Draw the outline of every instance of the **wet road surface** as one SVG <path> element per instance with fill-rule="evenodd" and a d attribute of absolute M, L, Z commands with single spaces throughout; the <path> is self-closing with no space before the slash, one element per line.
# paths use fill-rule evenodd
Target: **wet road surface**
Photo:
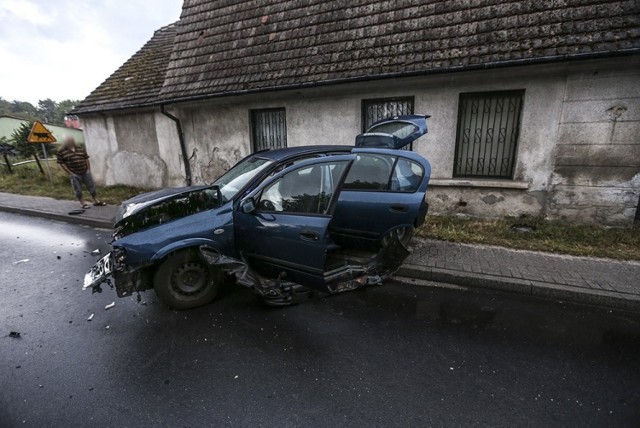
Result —
<path fill-rule="evenodd" d="M 300 426 L 410 426 L 451 425 L 640 426 L 640 315 L 505 294 L 391 282 L 387 285 L 306 302 L 294 307 L 275 309 L 262 307 L 247 290 L 230 286 L 215 303 L 196 310 L 177 312 L 162 308 L 152 292 L 144 293 L 140 304 L 133 298 L 119 299 L 107 286 L 101 295 L 81 290 L 82 277 L 98 256 L 89 255 L 95 249 L 108 250 L 109 232 L 0 213 L 0 426 Z M 112 300 L 117 306 L 105 312 L 104 308 Z M 11 331 L 21 332 L 21 338 L 8 337 Z"/>

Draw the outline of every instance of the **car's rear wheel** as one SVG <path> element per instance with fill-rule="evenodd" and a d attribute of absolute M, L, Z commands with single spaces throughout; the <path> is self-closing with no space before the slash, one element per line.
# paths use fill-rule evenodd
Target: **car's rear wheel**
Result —
<path fill-rule="evenodd" d="M 154 290 L 164 304 L 174 309 L 189 309 L 201 306 L 209 303 L 215 299 L 222 279 L 220 274 L 205 262 L 196 250 L 182 250 L 167 257 L 156 271 L 154 277 Z"/>
<path fill-rule="evenodd" d="M 382 247 L 388 246 L 393 239 L 397 238 L 400 243 L 407 249 L 414 234 L 414 227 L 400 227 L 395 229 L 383 238 L 382 243 Z"/>

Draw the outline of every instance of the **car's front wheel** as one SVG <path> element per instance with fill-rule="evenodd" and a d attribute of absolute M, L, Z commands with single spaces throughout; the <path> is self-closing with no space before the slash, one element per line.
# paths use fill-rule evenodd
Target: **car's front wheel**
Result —
<path fill-rule="evenodd" d="M 188 249 L 177 252 L 167 257 L 155 272 L 154 279 L 154 290 L 164 304 L 174 309 L 190 309 L 207 304 L 214 300 L 217 295 L 221 280 L 221 275 L 210 267 L 202 258 L 197 251 Z"/>

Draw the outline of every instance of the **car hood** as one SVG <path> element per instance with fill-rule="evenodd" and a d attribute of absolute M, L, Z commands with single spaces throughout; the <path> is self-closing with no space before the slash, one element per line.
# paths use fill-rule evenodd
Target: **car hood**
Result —
<path fill-rule="evenodd" d="M 114 239 L 116 240 L 136 232 L 167 223 L 205 211 L 220 207 L 222 203 L 222 196 L 217 186 L 193 186 L 189 187 L 165 189 L 140 195 L 124 202 L 120 207 L 117 213 L 114 228 Z"/>
<path fill-rule="evenodd" d="M 115 219 L 115 224 L 116 226 L 124 219 L 135 214 L 137 214 L 144 210 L 168 200 L 182 194 L 187 194 L 192 192 L 201 190 L 210 186 L 200 185 L 202 186 L 191 186 L 185 187 L 167 188 L 155 191 L 144 193 L 136 196 L 123 202 L 118 209 Z"/>

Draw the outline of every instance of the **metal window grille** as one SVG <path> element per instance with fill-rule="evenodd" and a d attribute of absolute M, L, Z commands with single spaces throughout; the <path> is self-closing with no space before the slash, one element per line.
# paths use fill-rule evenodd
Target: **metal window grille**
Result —
<path fill-rule="evenodd" d="M 362 132 L 364 132 L 372 125 L 378 121 L 396 116 L 405 115 L 410 115 L 414 113 L 414 97 L 400 97 L 396 98 L 369 99 L 362 101 Z M 411 143 L 405 150 L 413 150 L 413 143 Z"/>
<path fill-rule="evenodd" d="M 285 108 L 276 108 L 274 109 L 262 109 L 250 111 L 252 140 L 254 151 L 278 149 L 278 148 L 287 148 L 286 113 Z"/>
<path fill-rule="evenodd" d="M 512 178 L 514 168 L 524 90 L 460 94 L 456 145 L 454 165 L 454 177 L 481 177 Z"/>

